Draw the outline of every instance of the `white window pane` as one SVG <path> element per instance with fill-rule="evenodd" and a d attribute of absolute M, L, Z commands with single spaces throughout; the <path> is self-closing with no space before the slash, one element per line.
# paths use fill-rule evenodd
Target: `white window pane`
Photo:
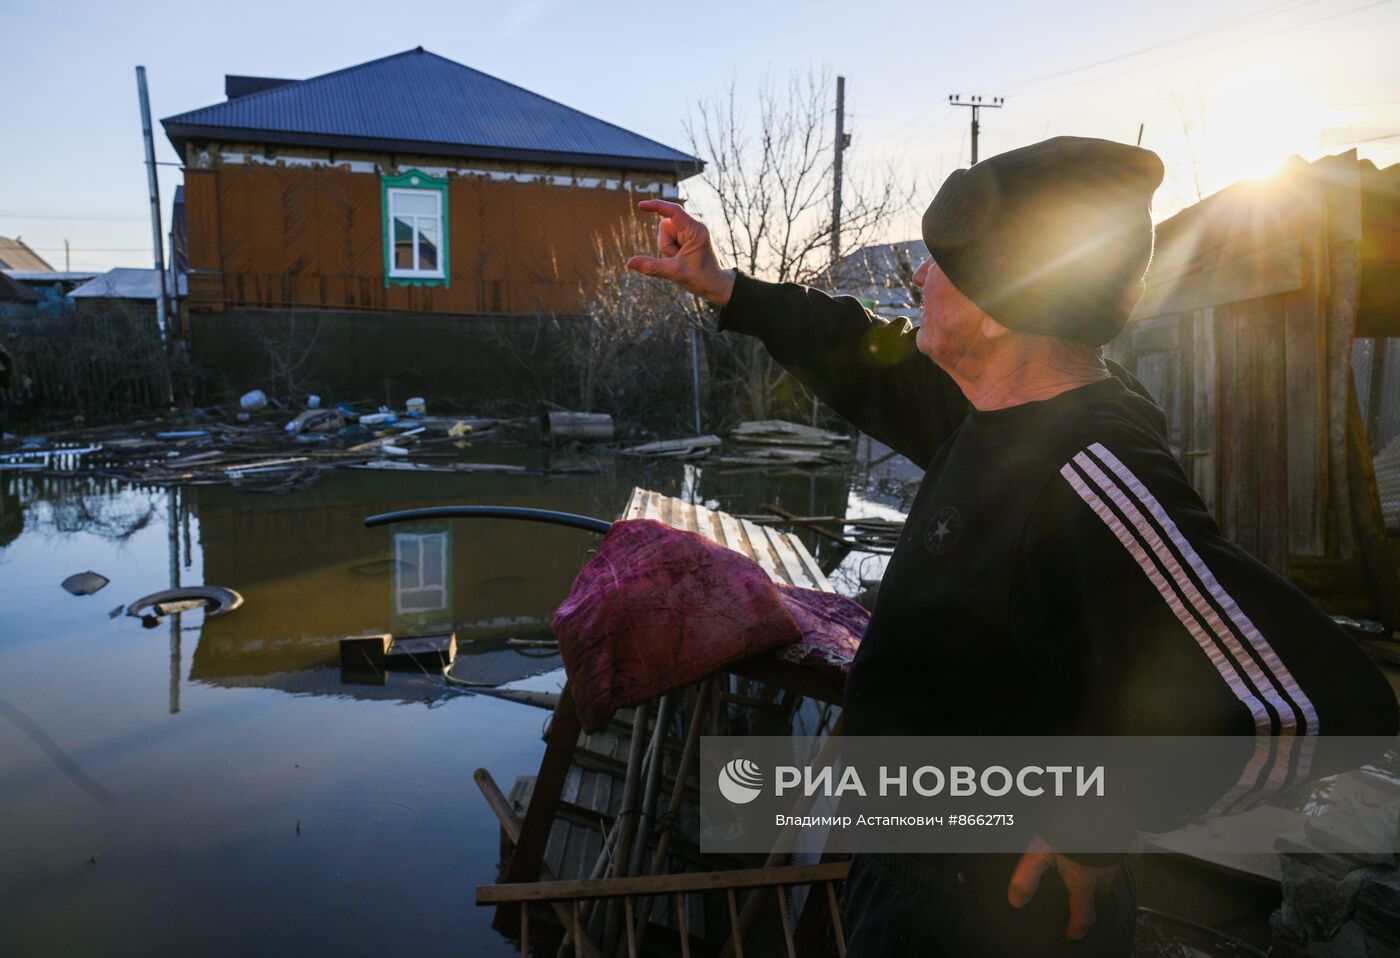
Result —
<path fill-rule="evenodd" d="M 423 587 L 435 586 L 440 588 L 444 580 L 445 574 L 445 568 L 446 536 L 441 534 L 424 536 L 422 544 L 423 563 L 421 577 Z"/>
<path fill-rule="evenodd" d="M 437 211 L 437 204 L 438 194 L 434 191 L 405 191 L 394 194 L 394 201 L 393 205 L 395 214 L 424 215 L 435 215 Z"/>

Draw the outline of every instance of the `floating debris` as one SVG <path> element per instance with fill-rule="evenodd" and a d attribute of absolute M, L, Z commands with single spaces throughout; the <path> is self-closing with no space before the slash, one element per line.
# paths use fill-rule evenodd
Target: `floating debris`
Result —
<path fill-rule="evenodd" d="M 555 442 L 570 440 L 593 441 L 611 441 L 614 437 L 614 426 L 611 416 L 606 414 L 560 411 L 550 411 L 541 416 L 541 427 L 551 440 Z"/>
<path fill-rule="evenodd" d="M 721 466 L 824 465 L 844 463 L 850 460 L 850 436 L 782 420 L 762 420 L 742 423 L 731 432 L 729 438 L 736 447 L 736 454 L 713 459 L 710 463 Z"/>
<path fill-rule="evenodd" d="M 288 422 L 284 428 L 288 434 L 299 435 L 306 432 L 315 433 L 337 433 L 346 425 L 340 410 L 313 408 L 304 411 Z"/>
<path fill-rule="evenodd" d="M 401 637 L 395 638 L 385 653 L 384 663 L 387 670 L 438 673 L 451 666 L 457 655 L 457 640 L 455 632 Z"/>
<path fill-rule="evenodd" d="M 161 616 L 202 606 L 206 608 L 206 618 L 228 613 L 243 605 L 243 597 L 234 590 L 217 586 L 188 586 L 164 590 L 140 598 L 127 607 L 126 613 L 133 617 Z"/>
<path fill-rule="evenodd" d="M 701 435 L 687 438 L 649 442 L 621 450 L 624 455 L 669 459 L 688 459 L 708 455 L 709 451 L 721 445 L 722 441 L 714 435 Z"/>
<path fill-rule="evenodd" d="M 60 584 L 66 591 L 75 596 L 84 596 L 94 594 L 107 586 L 110 580 L 106 577 L 91 570 L 71 575 Z"/>
<path fill-rule="evenodd" d="M 851 442 L 848 435 L 781 420 L 765 420 L 740 423 L 730 434 L 730 438 L 736 442 L 757 444 L 772 444 L 788 446 L 828 446 L 843 445 Z"/>
<path fill-rule="evenodd" d="M 341 670 L 364 670 L 378 672 L 384 672 L 387 653 L 392 643 L 392 636 L 386 633 L 376 635 L 353 637 L 341 639 L 339 645 Z"/>

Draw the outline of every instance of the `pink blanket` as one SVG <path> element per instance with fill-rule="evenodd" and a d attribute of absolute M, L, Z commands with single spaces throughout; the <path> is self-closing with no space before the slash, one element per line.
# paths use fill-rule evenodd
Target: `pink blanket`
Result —
<path fill-rule="evenodd" d="M 793 647 L 784 657 L 795 662 L 845 670 L 868 621 L 868 613 L 854 602 L 833 594 L 776 586 L 756 562 L 696 534 L 680 531 L 653 520 L 617 521 L 575 580 L 571 593 L 554 615 L 553 625 L 583 727 L 590 732 L 602 727 L 618 708 L 637 704 L 704 678 L 724 666 L 771 649 Z"/>

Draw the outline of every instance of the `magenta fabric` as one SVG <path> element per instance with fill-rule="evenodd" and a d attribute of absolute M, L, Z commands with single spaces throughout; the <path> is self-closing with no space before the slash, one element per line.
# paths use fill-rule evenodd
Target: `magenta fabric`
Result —
<path fill-rule="evenodd" d="M 552 622 L 583 729 L 591 731 L 601 728 L 618 708 L 639 703 L 704 678 L 725 665 L 798 640 L 800 632 L 765 571 L 751 559 L 696 534 L 677 530 L 653 520 L 616 521 L 594 555 L 582 568 L 567 599 L 558 609 Z"/>
<path fill-rule="evenodd" d="M 617 521 L 575 580 L 570 594 L 552 620 L 582 726 L 590 732 L 601 728 L 618 708 L 636 704 L 697 681 L 727 665 L 775 648 L 789 661 L 844 673 L 868 621 L 868 613 L 855 602 L 833 594 L 776 585 L 754 560 L 703 537 L 651 520 Z"/>
<path fill-rule="evenodd" d="M 844 678 L 869 622 L 870 612 L 853 600 L 838 594 L 788 586 L 779 586 L 779 598 L 798 626 L 801 636 L 797 642 L 779 649 L 774 653 L 779 659 L 826 672 L 838 678 Z"/>

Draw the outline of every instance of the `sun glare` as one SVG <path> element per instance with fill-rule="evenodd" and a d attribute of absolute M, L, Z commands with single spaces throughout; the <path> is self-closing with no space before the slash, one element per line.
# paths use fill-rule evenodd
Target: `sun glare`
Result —
<path fill-rule="evenodd" d="M 1232 74 L 1209 89 L 1204 100 L 1199 142 L 1194 151 L 1202 168 L 1202 177 L 1217 189 L 1237 180 L 1266 177 L 1277 170 L 1288 157 L 1295 154 L 1309 154 L 1319 146 L 1325 130 L 1338 124 L 1342 118 L 1290 76 L 1276 69 L 1254 68 Z"/>

